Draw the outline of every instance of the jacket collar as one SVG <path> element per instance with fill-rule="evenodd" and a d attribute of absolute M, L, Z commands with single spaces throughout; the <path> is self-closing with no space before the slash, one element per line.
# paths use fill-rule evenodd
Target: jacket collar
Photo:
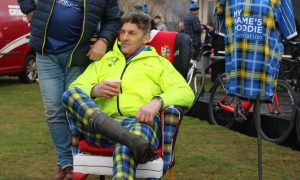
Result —
<path fill-rule="evenodd" d="M 146 46 L 149 47 L 146 51 L 143 51 L 143 53 L 138 53 L 133 57 L 132 57 L 131 61 L 134 60 L 143 58 L 148 57 L 155 57 L 159 56 L 156 51 L 154 47 L 150 46 Z M 121 53 L 120 47 L 120 43 L 117 39 L 114 44 L 113 51 L 118 54 L 118 56 L 124 57 L 125 60 L 126 58 L 122 52 Z"/>

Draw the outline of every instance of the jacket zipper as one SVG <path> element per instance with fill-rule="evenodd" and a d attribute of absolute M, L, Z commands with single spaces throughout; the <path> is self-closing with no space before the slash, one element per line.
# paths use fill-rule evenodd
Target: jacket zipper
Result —
<path fill-rule="evenodd" d="M 54 4 L 55 4 L 55 0 L 53 0 L 52 3 L 52 5 L 49 17 L 48 17 L 46 25 L 45 30 L 43 41 L 41 55 L 42 53 L 42 57 L 44 54 L 44 49 L 46 41 L 47 34 L 47 30 L 50 18 L 53 12 Z"/>
<path fill-rule="evenodd" d="M 126 60 L 126 64 L 121 74 L 120 80 L 122 80 L 122 79 L 127 68 L 131 62 L 132 59 L 128 60 L 130 61 Z M 119 99 L 119 96 L 117 96 L 117 106 L 118 114 L 119 112 L 120 116 L 123 116 L 122 112 L 121 114 Z M 122 93 L 122 86 L 120 86 L 120 93 Z"/>
<path fill-rule="evenodd" d="M 86 0 L 84 0 L 84 13 L 83 22 L 82 29 L 81 33 L 80 38 L 76 45 L 72 51 L 71 56 L 70 54 L 70 58 L 69 61 L 70 59 L 68 66 L 70 67 L 72 62 L 73 56 L 74 53 L 82 39 L 84 32 L 85 28 L 86 14 Z"/>
<path fill-rule="evenodd" d="M 119 96 L 117 96 L 117 106 L 118 114 L 119 112 L 120 116 L 124 116 L 123 115 L 121 112 L 119 104 Z M 126 66 L 124 68 L 120 78 L 122 80 L 124 74 L 127 68 L 130 63 L 126 64 Z M 120 86 L 120 93 L 122 93 L 122 86 Z"/>

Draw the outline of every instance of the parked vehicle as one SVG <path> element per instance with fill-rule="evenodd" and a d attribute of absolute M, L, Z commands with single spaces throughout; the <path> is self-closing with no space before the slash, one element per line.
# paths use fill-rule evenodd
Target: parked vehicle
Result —
<path fill-rule="evenodd" d="M 36 66 L 35 53 L 28 47 L 30 29 L 26 17 L 22 13 L 18 4 L 16 0 L 1 0 L 0 5 L 0 76 L 18 76 L 21 82 L 29 83 L 33 83 L 37 78 L 37 70 Z"/>

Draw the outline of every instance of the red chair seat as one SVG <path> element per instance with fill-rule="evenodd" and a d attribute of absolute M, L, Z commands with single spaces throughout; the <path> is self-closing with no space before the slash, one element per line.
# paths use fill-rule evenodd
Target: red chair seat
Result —
<path fill-rule="evenodd" d="M 95 155 L 108 156 L 112 156 L 113 154 L 113 147 L 101 147 L 93 145 L 89 143 L 85 140 L 81 140 L 78 146 L 80 151 L 86 153 Z M 160 157 L 162 157 L 162 149 L 161 147 L 156 150 L 157 154 L 157 158 Z"/>
<path fill-rule="evenodd" d="M 113 154 L 113 147 L 101 147 L 90 144 L 85 140 L 82 140 L 80 141 L 78 146 L 80 151 L 83 152 L 95 155 L 110 156 L 114 155 Z"/>

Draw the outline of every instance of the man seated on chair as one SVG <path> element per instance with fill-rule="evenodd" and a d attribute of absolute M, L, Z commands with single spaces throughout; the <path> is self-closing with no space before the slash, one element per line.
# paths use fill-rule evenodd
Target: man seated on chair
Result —
<path fill-rule="evenodd" d="M 168 60 L 158 55 L 153 47 L 148 46 L 150 35 L 151 20 L 149 16 L 143 13 L 130 13 L 123 16 L 122 20 L 123 24 L 120 32 L 119 41 L 117 40 L 112 51 L 108 52 L 100 61 L 96 61 L 89 65 L 85 72 L 73 82 L 63 96 L 63 102 L 69 114 L 76 119 L 76 127 L 88 142 L 94 145 L 103 147 L 114 146 L 113 169 L 113 179 L 131 179 L 135 178 L 135 172 L 137 164 L 153 160 L 156 154 L 155 150 L 159 147 L 161 136 L 161 128 L 159 116 L 157 115 L 162 108 L 172 105 L 176 105 L 188 108 L 191 106 L 194 99 L 194 94 L 184 79 Z M 111 80 L 121 80 L 120 89 L 118 83 Z"/>

